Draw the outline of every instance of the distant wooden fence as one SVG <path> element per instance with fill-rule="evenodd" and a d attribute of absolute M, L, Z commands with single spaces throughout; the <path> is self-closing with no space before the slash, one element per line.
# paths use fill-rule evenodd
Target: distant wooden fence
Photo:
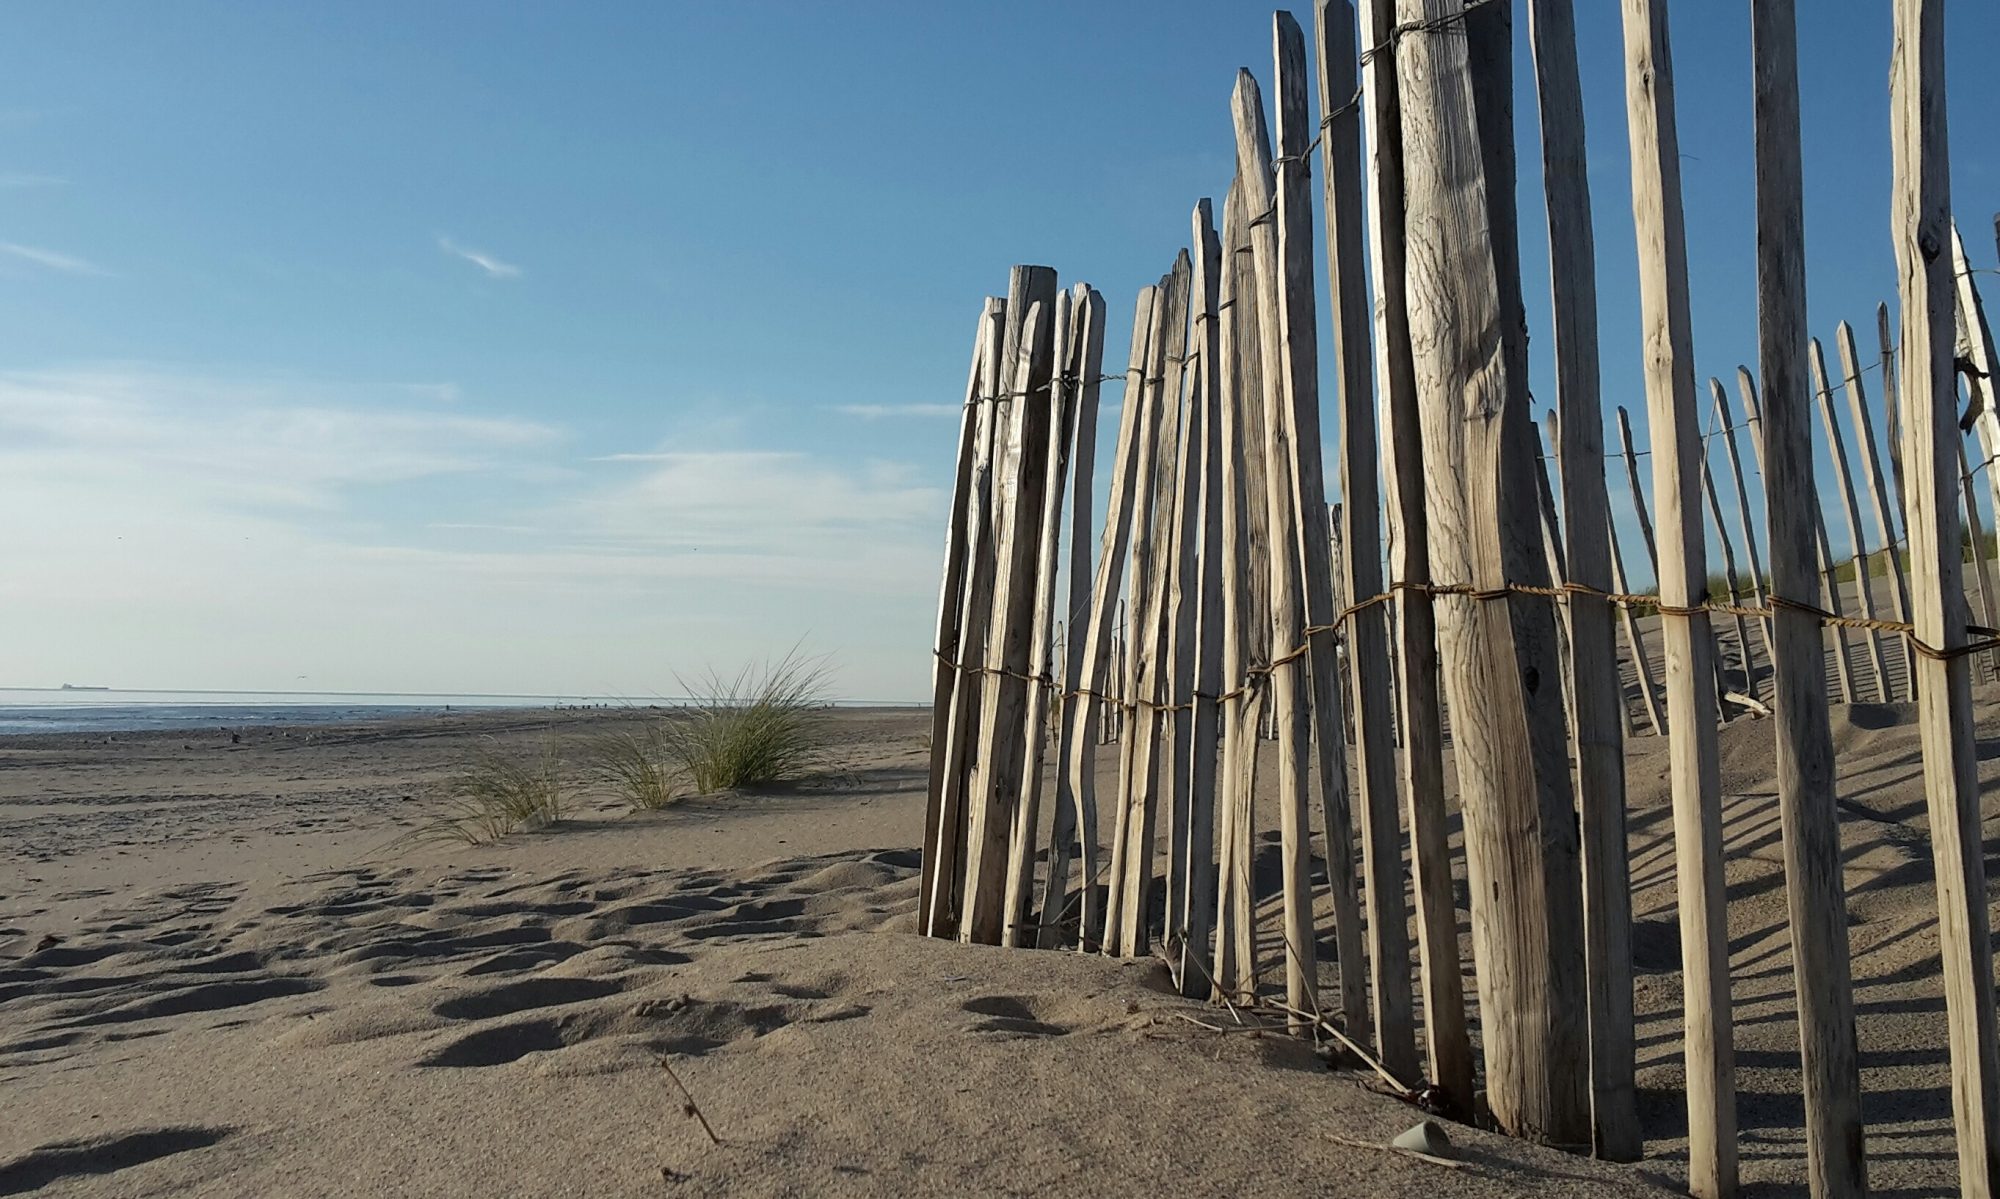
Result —
<path fill-rule="evenodd" d="M 1870 357 L 1841 323 L 1836 374 L 1806 329 L 1795 22 L 1791 0 L 1755 0 L 1759 368 L 1697 386 L 1665 0 L 1623 0 L 1649 448 L 1617 408 L 1618 447 L 1604 446 L 1587 162 L 1570 0 L 1528 0 L 1551 252 L 1557 390 L 1545 442 L 1529 413 L 1523 285 L 1516 238 L 1511 11 L 1488 0 L 1321 0 L 1317 13 L 1318 119 L 1309 112 L 1306 35 L 1287 13 L 1275 16 L 1275 124 L 1248 71 L 1232 96 L 1237 171 L 1220 211 L 1196 205 L 1189 248 L 1136 301 L 1125 371 L 1105 374 L 1105 298 L 1042 267 L 1019 267 L 980 314 L 969 371 L 936 637 L 931 775 L 920 911 L 922 932 L 974 942 L 1164 956 L 1181 989 L 1340 1039 L 1401 1090 L 1469 1118 L 1475 1089 L 1447 830 L 1444 748 L 1457 757 L 1488 1113 L 1505 1131 L 1618 1159 L 1638 1157 L 1624 749 L 1628 734 L 1668 738 L 1682 946 L 1691 1190 L 1706 1198 L 1736 1191 L 1735 1100 L 1716 726 L 1724 719 L 1772 717 L 1803 1051 L 1808 1164 L 1815 1194 L 1861 1194 L 1865 1172 L 1828 702 L 1915 700 L 1930 802 L 1963 1186 L 1993 1194 L 2000 1086 L 1969 686 L 1974 667 L 1993 674 L 1996 591 L 1976 497 L 2000 497 L 2000 412 L 1991 335 L 1950 213 L 1942 99 L 1942 0 L 1895 0 L 1893 116 L 1900 335 L 1883 304 Z M 1253 862 L 1259 738 L 1275 739 L 1283 980 L 1261 978 Z M 1312 163 L 1318 150 L 1342 504 L 1324 506 Z M 1320 995 L 1309 837 L 1316 796 L 1340 994 Z M 1123 383 L 1105 512 L 1095 514 L 1101 387 Z M 1814 413 L 1829 454 L 1840 542 L 1830 535 L 1814 464 Z M 1607 477 L 1622 479 L 1639 537 L 1621 544 Z M 1977 465 L 1964 453 L 1954 366 L 1965 374 Z M 1972 625 L 1963 578 L 1967 534 L 1982 625 Z M 1099 794 L 1099 753 L 1116 752 L 1115 790 Z M 1889 471 L 1877 455 L 1876 414 L 1886 423 Z M 1633 594 L 1640 562 L 1658 593 Z"/>

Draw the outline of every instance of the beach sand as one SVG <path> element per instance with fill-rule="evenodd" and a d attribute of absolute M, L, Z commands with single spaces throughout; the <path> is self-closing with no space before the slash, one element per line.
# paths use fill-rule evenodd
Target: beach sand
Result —
<path fill-rule="evenodd" d="M 0 1195 L 1098 1195 L 1656 1195 L 1683 1176 L 1678 957 L 1664 744 L 1648 736 L 1629 743 L 1644 1162 L 1611 1166 L 1452 1124 L 1465 1166 L 1454 1170 L 1334 1139 L 1386 1140 L 1421 1114 L 1291 1037 L 1210 1032 L 1183 1017 L 1228 1023 L 1227 1015 L 1175 996 L 1158 962 L 959 946 L 913 936 L 929 715 L 909 709 L 836 712 L 827 772 L 804 786 L 632 814 L 607 794 L 586 794 L 571 822 L 483 847 L 396 847 L 445 779 L 484 745 L 531 753 L 553 732 L 570 744 L 635 717 L 619 712 L 469 713 L 312 729 L 12 738 L 0 743 Z M 1877 1194 L 1955 1193 L 1945 1027 L 1920 760 L 1907 704 L 1835 708 L 1871 1173 Z M 1804 1194 L 1797 1050 L 1768 721 L 1739 719 L 1722 732 L 1745 1194 Z M 1988 720 L 1979 748 L 1990 795 L 2000 768 L 2000 729 Z M 662 1055 L 722 1143 L 687 1116 Z M 1259 866 L 1276 870 L 1275 832 L 1264 831 Z M 1338 977 L 1325 919 L 1323 981 Z"/>

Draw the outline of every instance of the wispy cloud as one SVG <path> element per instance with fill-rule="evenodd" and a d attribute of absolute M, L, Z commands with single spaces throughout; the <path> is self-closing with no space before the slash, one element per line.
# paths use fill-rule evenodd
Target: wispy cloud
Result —
<path fill-rule="evenodd" d="M 458 384 L 450 382 L 438 383 L 409 383 L 401 385 L 411 394 L 441 404 L 456 404 L 462 397 L 462 391 Z"/>
<path fill-rule="evenodd" d="M 0 242 L 0 253 L 45 269 L 67 274 L 91 276 L 108 276 L 109 272 L 81 258 L 42 248 L 10 242 Z"/>
<path fill-rule="evenodd" d="M 962 410 L 960 405 L 931 403 L 892 404 L 847 404 L 835 406 L 835 411 L 845 415 L 872 421 L 893 418 L 945 418 L 958 416 Z"/>
<path fill-rule="evenodd" d="M 13 172 L 0 172 L 0 188 L 4 190 L 64 186 L 69 182 L 61 177 L 46 174 Z"/>
<path fill-rule="evenodd" d="M 460 245 L 449 237 L 441 236 L 438 240 L 439 248 L 444 252 L 474 264 L 486 273 L 488 277 L 498 279 L 518 278 L 523 274 L 520 268 L 489 253 Z"/>

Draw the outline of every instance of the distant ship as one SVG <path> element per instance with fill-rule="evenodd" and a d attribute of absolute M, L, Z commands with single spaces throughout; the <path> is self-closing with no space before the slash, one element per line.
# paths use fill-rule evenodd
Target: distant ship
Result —
<path fill-rule="evenodd" d="M 63 683 L 60 689 L 64 691 L 77 691 L 98 692 L 111 690 L 108 686 L 86 685 L 77 685 L 69 683 Z"/>

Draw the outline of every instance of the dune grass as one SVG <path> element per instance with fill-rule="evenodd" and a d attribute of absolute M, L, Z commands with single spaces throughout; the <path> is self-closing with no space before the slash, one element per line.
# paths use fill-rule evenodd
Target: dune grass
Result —
<path fill-rule="evenodd" d="M 590 746 L 594 774 L 635 810 L 659 810 L 671 806 L 683 796 L 682 786 L 673 769 L 674 756 L 664 727 L 655 721 L 642 729 L 618 731 L 594 738 Z"/>
<path fill-rule="evenodd" d="M 682 688 L 696 698 L 684 713 L 663 725 L 666 748 L 698 793 L 706 793 L 795 781 L 815 771 L 824 762 L 823 715 L 828 705 L 828 669 L 824 658 L 802 655 L 796 648 L 779 660 L 746 667 L 730 679 L 711 673 Z"/>
<path fill-rule="evenodd" d="M 401 840 L 411 843 L 452 842 L 473 845 L 494 841 L 518 830 L 547 827 L 562 822 L 567 804 L 567 788 L 561 777 L 561 760 L 558 744 L 552 735 L 540 753 L 531 759 L 504 753 L 492 748 L 483 749 L 444 787 L 440 808 Z"/>

